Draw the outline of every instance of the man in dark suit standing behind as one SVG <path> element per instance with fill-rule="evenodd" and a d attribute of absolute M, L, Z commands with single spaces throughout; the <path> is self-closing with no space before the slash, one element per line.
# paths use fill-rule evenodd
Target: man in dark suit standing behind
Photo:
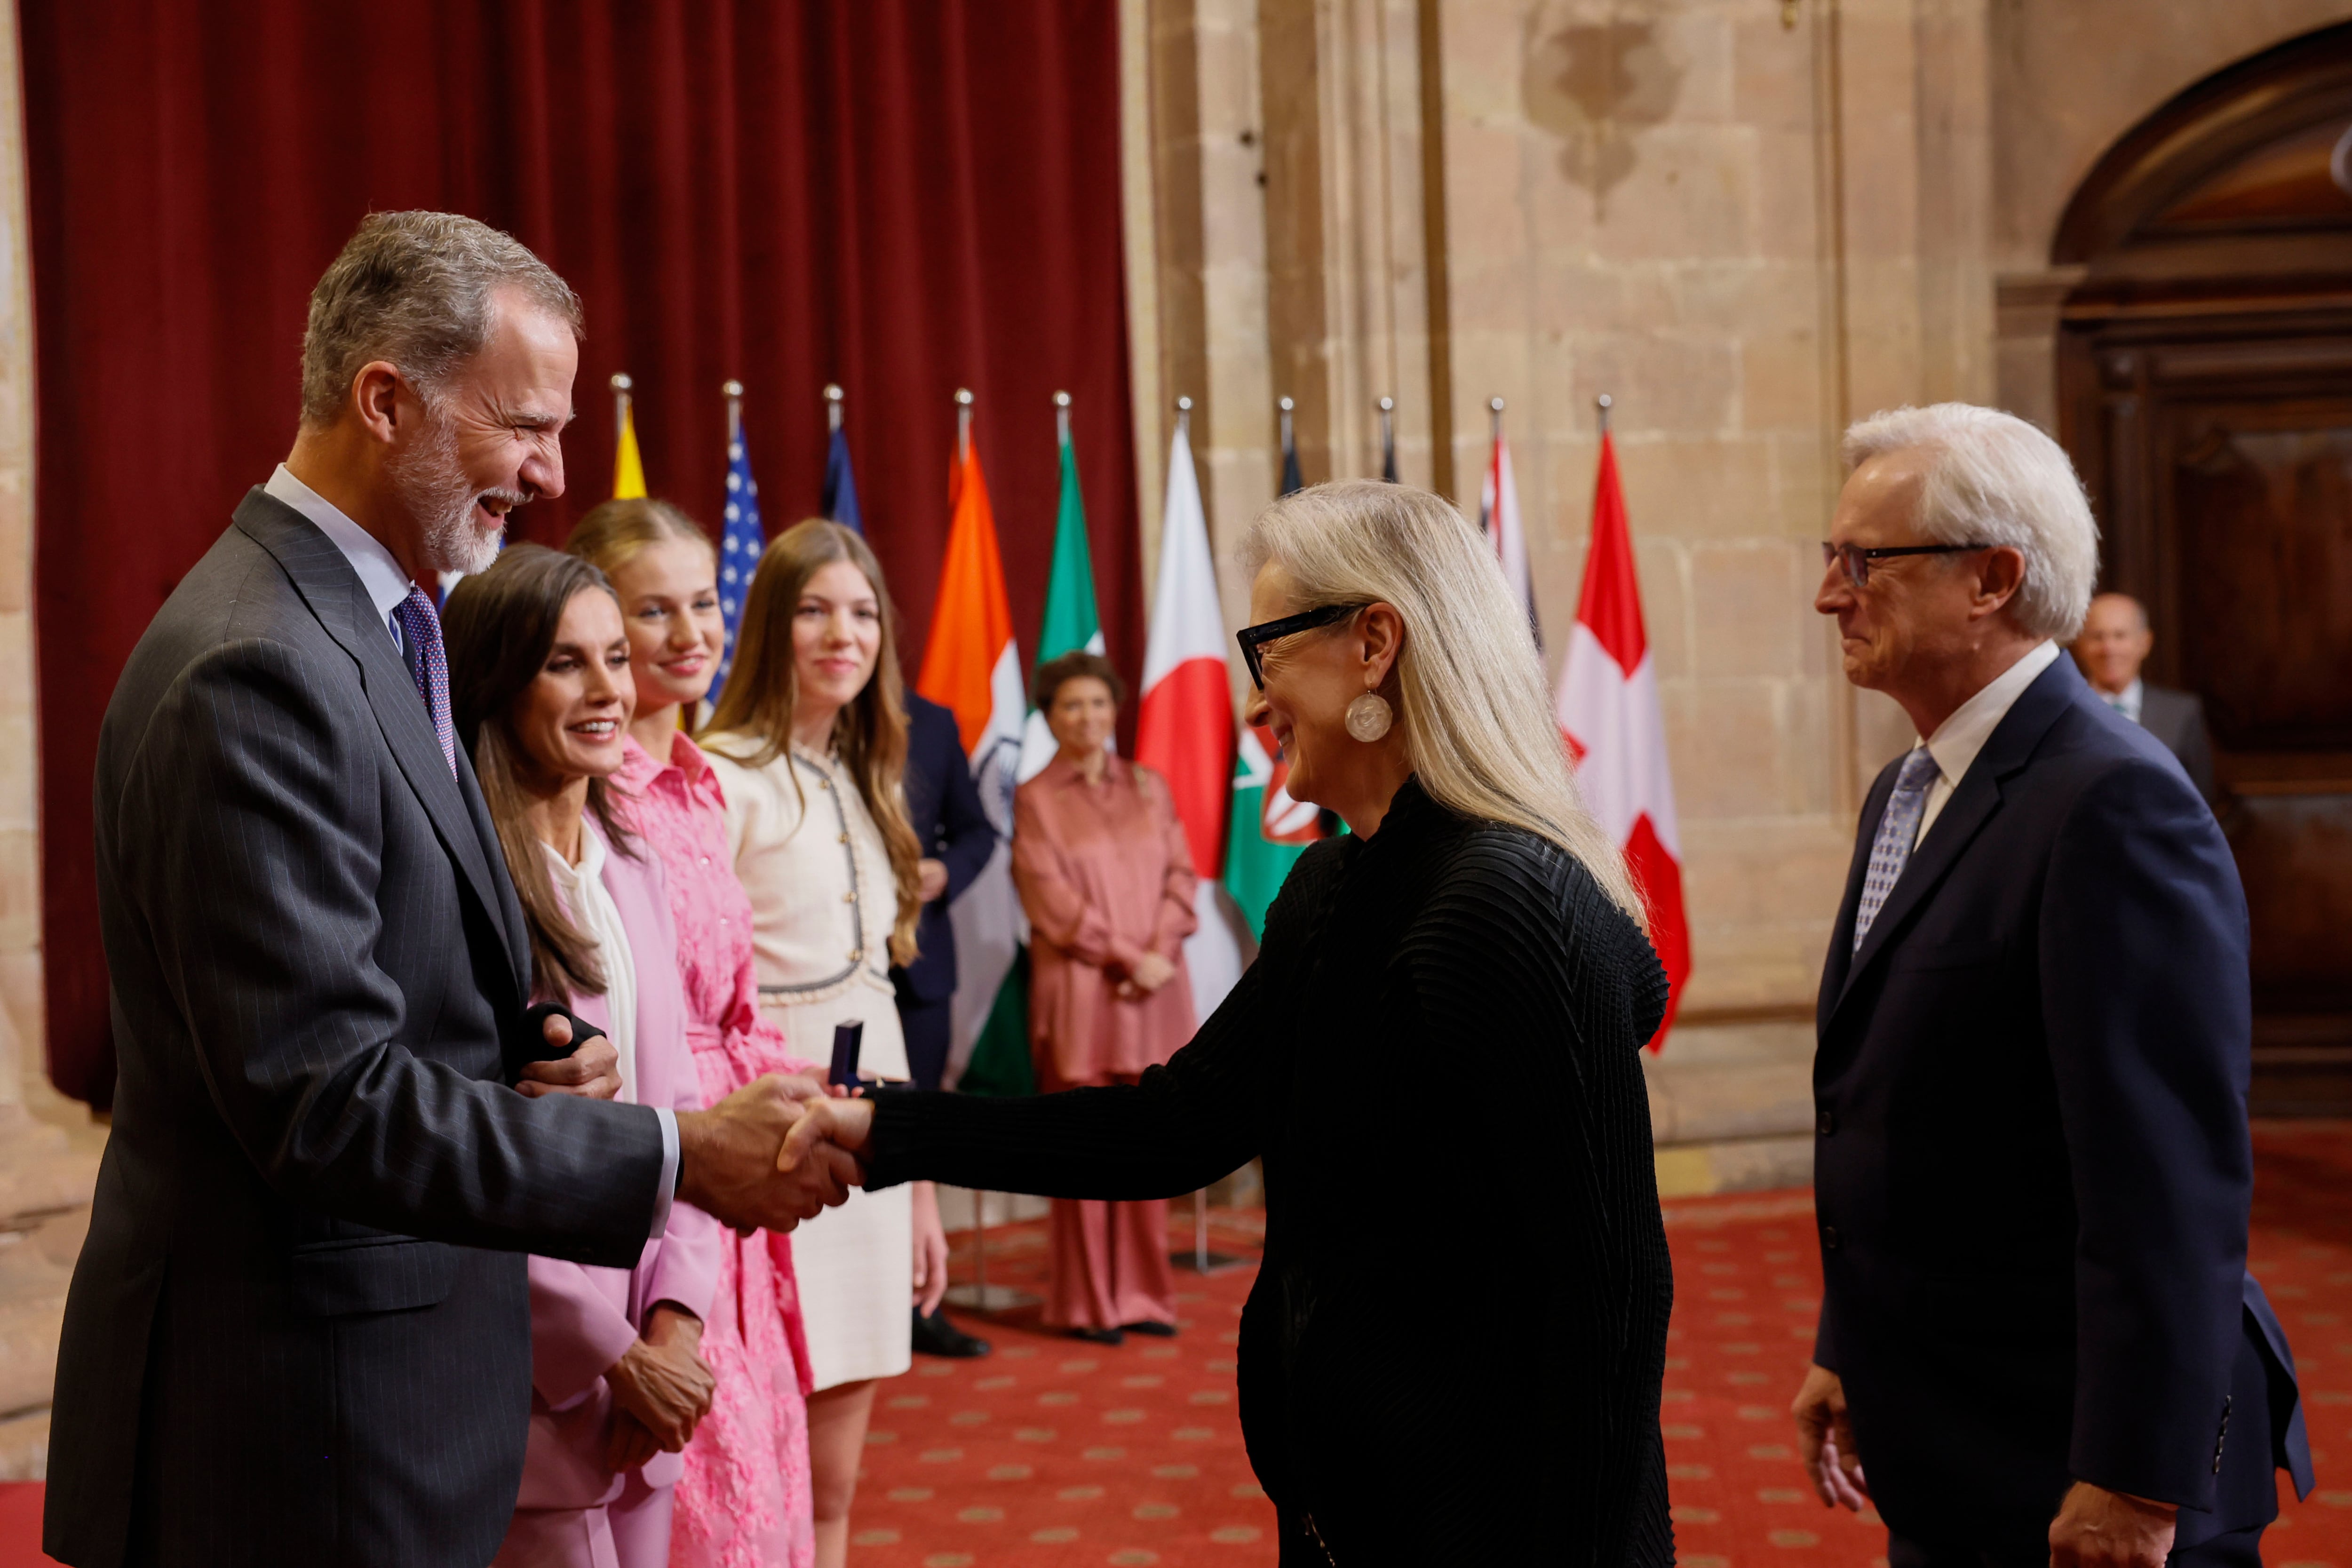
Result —
<path fill-rule="evenodd" d="M 2126 594 L 2106 593 L 2094 596 L 2073 651 L 2084 675 L 2098 696 L 2126 718 L 2144 727 L 2173 753 L 2209 804 L 2218 801 L 2213 763 L 2200 700 L 2194 693 L 2147 684 L 2140 671 L 2154 645 L 2153 634 L 2145 607 Z"/>
<path fill-rule="evenodd" d="M 841 1198 L 840 1173 L 778 1174 L 780 1140 L 817 1085 L 765 1078 L 705 1112 L 614 1103 L 616 1054 L 600 1037 L 573 1055 L 571 1021 L 527 1022 L 533 987 L 524 921 L 469 760 L 455 744 L 433 574 L 488 565 L 513 506 L 560 494 L 581 311 L 566 285 L 511 237 L 450 214 L 371 216 L 315 289 L 304 343 L 300 424 L 292 451 L 163 606 L 126 665 L 102 726 L 96 772 L 96 868 L 120 1068 L 112 1131 L 66 1311 L 54 1406 L 44 1549 L 82 1567 L 311 1568 L 332 1563 L 480 1568 L 496 1552 L 517 1499 L 529 1423 L 531 1351 L 525 1252 L 627 1268 L 682 1200 L 735 1225 L 785 1228 Z"/>
<path fill-rule="evenodd" d="M 951 1049 L 951 1001 L 958 981 L 955 939 L 947 908 L 984 868 L 996 844 L 996 832 L 984 813 L 952 711 L 908 689 L 908 746 L 905 786 L 912 826 L 924 852 L 919 869 L 923 905 L 917 933 L 919 955 L 915 963 L 891 971 L 913 1083 L 921 1089 L 938 1089 Z M 989 1343 L 955 1327 L 942 1309 L 927 1316 L 916 1309 L 912 1338 L 916 1351 L 939 1356 L 969 1357 L 988 1353 Z"/>
<path fill-rule="evenodd" d="M 1890 1531 L 1889 1568 L 2257 1566 L 2260 1532 L 2276 1511 L 2274 1465 L 2311 1484 L 2291 1359 L 2279 1327 L 2245 1267 L 2252 1164 L 2245 1110 L 2251 1033 L 2245 901 L 2220 829 L 2170 753 L 2095 697 L 2058 647 L 2081 624 L 2096 566 L 2096 529 L 2067 458 L 2046 435 L 2004 413 L 1946 404 L 1876 416 L 1846 435 L 1850 475 L 1832 522 L 1817 609 L 1838 619 L 1846 679 L 1901 703 L 1924 742 L 1884 770 L 1869 795 L 1822 984 L 1818 1015 L 1816 1199 L 1825 1287 L 1814 1360 L 1794 1407 L 1806 1461 L 1824 1503 L 1875 1504 Z"/>

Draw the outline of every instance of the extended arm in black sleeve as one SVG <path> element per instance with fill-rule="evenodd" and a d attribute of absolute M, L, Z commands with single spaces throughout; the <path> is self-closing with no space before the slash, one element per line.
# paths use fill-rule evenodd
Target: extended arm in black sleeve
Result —
<path fill-rule="evenodd" d="M 982 1189 L 1075 1198 L 1143 1199 L 1195 1192 L 1264 1152 L 1265 1110 L 1288 1071 L 1287 1029 L 1317 888 L 1338 872 L 1333 844 L 1303 856 L 1270 910 L 1261 953 L 1210 1019 L 1166 1066 L 1149 1068 L 1137 1085 L 1081 1089 L 1045 1096 L 1001 1100 L 938 1093 L 893 1094 L 879 1099 L 875 1114 L 870 1185 L 929 1178 Z"/>

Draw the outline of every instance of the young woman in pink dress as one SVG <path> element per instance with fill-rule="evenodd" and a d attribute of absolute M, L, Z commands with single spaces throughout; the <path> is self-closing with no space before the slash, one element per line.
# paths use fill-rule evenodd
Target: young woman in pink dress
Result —
<path fill-rule="evenodd" d="M 566 547 L 604 571 L 621 602 L 638 699 L 623 763 L 614 781 L 624 818 L 663 862 L 677 932 L 678 964 L 688 1009 L 688 1035 L 704 1092 L 713 1100 L 765 1072 L 824 1072 L 788 1055 L 781 1030 L 759 1014 L 750 902 L 732 868 L 720 785 L 679 721 L 703 700 L 716 674 L 723 643 L 715 552 L 705 532 L 674 506 L 656 500 L 615 500 L 592 510 L 576 527 Z M 806 1400 L 812 1379 L 789 1236 L 763 1233 L 750 1238 L 724 1237 L 719 1279 L 700 1350 L 717 1375 L 714 1405 L 687 1448 L 677 1499 L 670 1562 L 677 1568 L 810 1568 L 814 1553 Z"/>

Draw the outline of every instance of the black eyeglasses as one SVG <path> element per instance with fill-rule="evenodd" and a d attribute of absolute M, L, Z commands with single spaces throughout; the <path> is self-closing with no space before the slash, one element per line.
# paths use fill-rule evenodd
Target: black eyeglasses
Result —
<path fill-rule="evenodd" d="M 1984 544 L 1946 544 L 1870 548 L 1823 542 L 1822 546 L 1824 567 L 1840 564 L 1848 579 L 1857 589 L 1865 586 L 1869 579 L 1872 561 L 1894 557 L 1960 553 L 1993 548 Z"/>
<path fill-rule="evenodd" d="M 1366 606 L 1360 603 L 1327 605 L 1287 617 L 1243 628 L 1235 635 L 1255 688 L 1264 690 L 1262 651 L 1263 645 L 1286 636 L 1329 626 L 1347 619 Z"/>

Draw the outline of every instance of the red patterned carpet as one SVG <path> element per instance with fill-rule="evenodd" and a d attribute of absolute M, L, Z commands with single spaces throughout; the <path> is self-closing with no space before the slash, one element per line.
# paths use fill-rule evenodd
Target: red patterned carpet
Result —
<path fill-rule="evenodd" d="M 855 1528 L 855 1568 L 1265 1567 L 1273 1563 L 1272 1515 L 1243 1457 L 1233 1398 L 1234 1329 L 1251 1270 L 1200 1279 L 1180 1273 L 1184 1331 L 1175 1342 L 1133 1339 L 1115 1351 L 1083 1345 L 1040 1331 L 1034 1309 L 987 1326 L 998 1353 L 972 1363 L 927 1361 L 880 1393 Z M 1798 1192 L 1669 1203 L 1678 1293 L 1664 1410 L 1681 1561 L 1685 1568 L 1872 1568 L 1885 1560 L 1882 1531 L 1817 1503 L 1798 1470 L 1786 1408 L 1808 1353 L 1820 1283 L 1808 1194 Z M 2352 1123 L 2297 1122 L 2258 1125 L 2253 1262 L 2298 1351 L 2321 1489 L 2287 1510 L 2264 1542 L 2270 1568 L 2352 1568 Z M 0 1568 L 47 1562 L 37 1552 L 38 1487 L 0 1487 Z M 991 1279 L 1034 1288 L 1044 1273 L 1044 1225 L 1034 1223 L 991 1231 Z M 1212 1237 L 1225 1251 L 1254 1251 L 1258 1215 L 1218 1212 Z M 1181 1214 L 1172 1240 L 1189 1245 L 1189 1216 Z M 971 1277 L 960 1247 L 955 1277 Z"/>

